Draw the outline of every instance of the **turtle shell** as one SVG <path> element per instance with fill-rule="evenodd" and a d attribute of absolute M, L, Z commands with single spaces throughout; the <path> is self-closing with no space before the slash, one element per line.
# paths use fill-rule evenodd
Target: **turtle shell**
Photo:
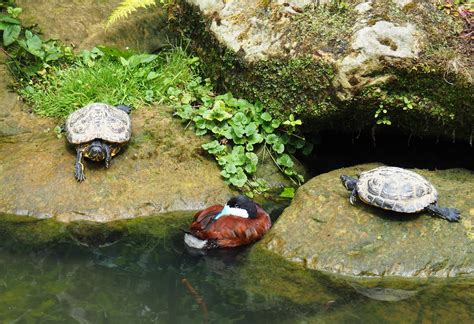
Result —
<path fill-rule="evenodd" d="M 69 115 L 65 123 L 65 128 L 68 141 L 73 144 L 79 144 L 88 142 L 98 138 L 112 143 L 123 143 L 129 141 L 131 134 L 131 121 L 129 115 L 125 112 L 113 106 L 102 103 L 93 103 L 77 110 Z"/>
<path fill-rule="evenodd" d="M 412 213 L 420 211 L 429 205 L 437 201 L 437 192 L 433 185 L 420 175 L 412 171 L 396 167 L 386 167 L 384 166 L 361 173 L 357 183 L 357 189 L 360 199 L 367 203 L 384 209 L 407 213 Z"/>

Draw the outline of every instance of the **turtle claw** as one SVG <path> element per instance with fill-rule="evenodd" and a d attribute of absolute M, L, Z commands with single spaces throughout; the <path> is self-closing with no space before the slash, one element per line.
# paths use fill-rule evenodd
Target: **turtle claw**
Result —
<path fill-rule="evenodd" d="M 75 165 L 74 173 L 75 179 L 79 182 L 81 182 L 85 180 L 85 176 L 82 164 L 79 163 Z"/>

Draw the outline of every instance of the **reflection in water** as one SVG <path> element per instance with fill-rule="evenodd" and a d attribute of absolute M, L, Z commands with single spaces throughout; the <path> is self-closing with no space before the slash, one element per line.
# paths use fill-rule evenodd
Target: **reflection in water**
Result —
<path fill-rule="evenodd" d="M 355 283 L 349 283 L 349 285 L 355 289 L 359 293 L 370 298 L 375 300 L 386 301 L 400 301 L 411 297 L 417 294 L 418 290 L 409 290 L 388 288 L 378 287 L 369 288 Z"/>
<path fill-rule="evenodd" d="M 3 322 L 34 322 L 61 323 L 70 321 L 80 323 L 197 323 L 206 321 L 218 323 L 237 322 L 293 322 L 297 321 L 320 322 L 420 322 L 424 321 L 443 322 L 453 321 L 468 322 L 473 320 L 474 300 L 473 281 L 461 281 L 425 282 L 405 289 L 398 284 L 396 288 L 384 287 L 367 288 L 360 284 L 346 284 L 344 280 L 336 280 L 310 272 L 304 278 L 295 271 L 286 270 L 273 261 L 251 258 L 250 249 L 217 250 L 194 254 L 185 249 L 182 239 L 182 233 L 178 233 L 168 240 L 125 237 L 115 244 L 99 248 L 88 247 L 69 242 L 57 243 L 53 246 L 29 249 L 11 240 L 0 242 L 0 317 Z"/>

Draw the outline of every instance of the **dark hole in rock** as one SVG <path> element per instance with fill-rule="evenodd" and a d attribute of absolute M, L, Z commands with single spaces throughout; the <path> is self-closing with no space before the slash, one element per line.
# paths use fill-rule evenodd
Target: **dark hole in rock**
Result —
<path fill-rule="evenodd" d="M 393 128 L 389 130 L 378 130 L 375 134 L 375 144 L 371 129 L 352 134 L 334 131 L 323 131 L 316 135 L 306 135 L 306 139 L 311 139 L 315 144 L 313 152 L 310 156 L 298 156 L 298 158 L 308 169 L 308 179 L 322 173 L 341 168 L 369 162 L 380 162 L 388 165 L 406 168 L 417 168 L 433 170 L 439 169 L 462 168 L 474 170 L 474 148 L 467 142 L 456 141 L 455 143 L 449 140 L 432 137 L 411 137 Z"/>
<path fill-rule="evenodd" d="M 391 50 L 396 51 L 398 48 L 397 44 L 391 39 L 389 38 L 378 38 L 378 41 L 383 45 L 390 47 Z"/>

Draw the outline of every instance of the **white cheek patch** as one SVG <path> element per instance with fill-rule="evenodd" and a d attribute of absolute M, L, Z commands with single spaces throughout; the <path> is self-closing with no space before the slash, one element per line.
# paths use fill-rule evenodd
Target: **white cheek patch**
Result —
<path fill-rule="evenodd" d="M 230 208 L 229 208 L 227 213 L 225 214 L 235 216 L 243 218 L 248 218 L 249 216 L 247 210 L 239 208 L 234 207 Z"/>
<path fill-rule="evenodd" d="M 184 237 L 184 240 L 187 245 L 193 248 L 199 249 L 203 249 L 207 245 L 208 241 L 206 240 L 201 240 L 197 238 L 192 235 L 186 233 Z"/>

